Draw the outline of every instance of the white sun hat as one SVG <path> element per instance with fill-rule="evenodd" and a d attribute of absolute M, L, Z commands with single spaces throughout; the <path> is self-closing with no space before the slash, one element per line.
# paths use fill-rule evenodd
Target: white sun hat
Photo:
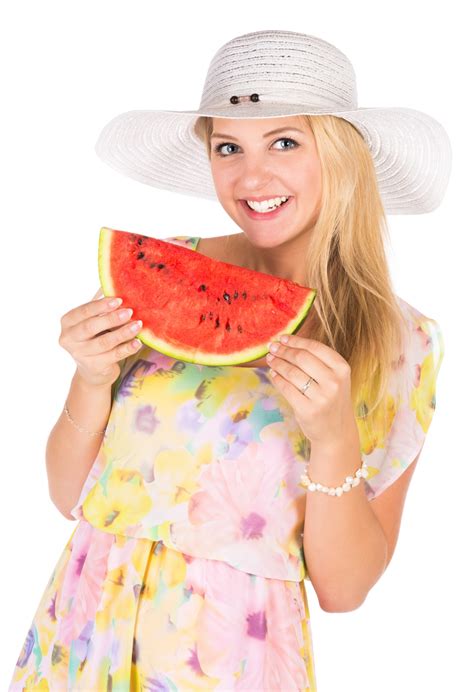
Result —
<path fill-rule="evenodd" d="M 210 61 L 198 110 L 179 111 L 167 110 L 131 110 L 118 115 L 104 126 L 95 145 L 95 150 L 100 159 L 119 172 L 138 181 L 158 188 L 218 201 L 205 146 L 192 129 L 199 115 L 223 118 L 265 118 L 306 114 L 319 115 L 329 114 L 345 119 L 355 126 L 366 142 L 373 158 L 379 190 L 386 214 L 419 214 L 435 210 L 443 200 L 451 170 L 452 151 L 449 138 L 443 126 L 430 115 L 414 109 L 393 107 L 358 107 L 355 71 L 347 56 L 332 44 L 309 34 L 283 30 L 264 30 L 237 36 L 223 45 Z"/>

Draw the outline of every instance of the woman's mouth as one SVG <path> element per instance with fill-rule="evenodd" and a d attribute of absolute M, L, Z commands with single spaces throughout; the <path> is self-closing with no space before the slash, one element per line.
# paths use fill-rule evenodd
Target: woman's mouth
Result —
<path fill-rule="evenodd" d="M 286 201 L 282 203 L 274 209 L 270 211 L 265 211 L 259 212 L 254 210 L 250 208 L 245 200 L 238 200 L 243 208 L 248 216 L 253 219 L 264 220 L 268 220 L 272 219 L 281 214 L 286 207 L 292 202 L 293 198 L 291 195 Z"/>

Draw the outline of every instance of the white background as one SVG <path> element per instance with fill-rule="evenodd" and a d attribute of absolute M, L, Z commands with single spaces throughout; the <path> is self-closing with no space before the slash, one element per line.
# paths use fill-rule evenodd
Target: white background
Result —
<path fill-rule="evenodd" d="M 210 236 L 240 231 L 217 203 L 158 190 L 116 173 L 97 158 L 92 148 L 103 125 L 118 113 L 134 109 L 197 109 L 208 64 L 219 47 L 236 35 L 263 29 L 286 29 L 311 33 L 336 45 L 348 56 L 357 71 L 359 106 L 405 106 L 429 112 L 447 128 L 453 146 L 453 169 L 447 193 L 439 209 L 425 215 L 389 216 L 391 240 L 389 257 L 396 293 L 441 325 L 447 349 L 438 379 L 436 413 L 408 494 L 396 553 L 388 569 L 357 611 L 331 614 L 322 610 L 308 581 L 318 692 L 439 692 L 472 690 L 473 571 L 471 565 L 473 520 L 467 508 L 471 500 L 473 376 L 472 243 L 472 75 L 471 26 L 457 4 L 400 0 L 392 4 L 376 2 L 237 2 L 235 6 L 216 3 L 101 0 L 24 2 L 4 4 L 0 19 L 2 71 L 1 152 L 2 334 L 2 537 L 1 576 L 2 652 L 0 659 L 0 688 L 5 689 L 42 593 L 59 556 L 76 524 L 65 519 L 49 500 L 44 452 L 47 438 L 61 411 L 76 364 L 58 344 L 61 315 L 92 297 L 99 285 L 96 254 L 101 225 L 163 237 L 178 234 Z"/>

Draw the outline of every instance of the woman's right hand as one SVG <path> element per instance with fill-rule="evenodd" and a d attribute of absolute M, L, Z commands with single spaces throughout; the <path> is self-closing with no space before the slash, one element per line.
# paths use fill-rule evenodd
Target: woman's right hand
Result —
<path fill-rule="evenodd" d="M 58 341 L 61 347 L 69 353 L 77 364 L 77 370 L 84 381 L 91 386 L 111 386 L 120 375 L 120 368 L 118 361 L 138 351 L 142 344 L 133 345 L 134 338 L 141 328 L 141 324 L 133 332 L 131 328 L 135 321 L 130 323 L 131 315 L 123 317 L 121 304 L 117 307 L 108 306 L 113 297 L 96 299 L 103 290 L 99 289 L 91 301 L 74 308 L 64 314 L 61 318 L 61 331 Z"/>

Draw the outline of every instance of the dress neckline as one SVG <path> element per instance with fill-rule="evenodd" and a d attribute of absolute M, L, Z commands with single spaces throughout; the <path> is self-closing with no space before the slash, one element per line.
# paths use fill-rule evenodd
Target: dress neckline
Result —
<path fill-rule="evenodd" d="M 190 244 L 190 249 L 197 251 L 201 238 L 197 236 L 181 235 L 176 236 L 172 236 L 170 239 L 182 240 L 183 241 Z M 261 370 L 269 370 L 271 366 L 267 365 L 254 366 L 242 365 L 235 365 L 231 364 L 229 365 L 224 365 L 208 366 L 211 367 L 215 367 L 228 369 L 229 368 L 237 369 L 254 370 L 252 371 Z M 195 366 L 200 365 L 197 363 L 189 363 Z"/>

